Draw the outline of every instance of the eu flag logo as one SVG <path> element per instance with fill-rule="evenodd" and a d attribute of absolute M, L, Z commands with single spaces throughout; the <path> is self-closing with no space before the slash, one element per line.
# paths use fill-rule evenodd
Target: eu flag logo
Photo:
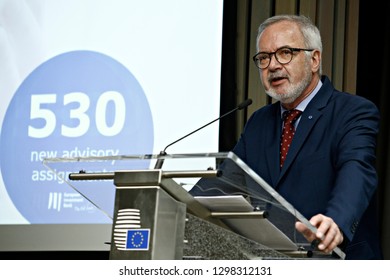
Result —
<path fill-rule="evenodd" d="M 126 248 L 128 250 L 148 250 L 149 248 L 149 241 L 150 229 L 131 229 L 127 231 Z"/>

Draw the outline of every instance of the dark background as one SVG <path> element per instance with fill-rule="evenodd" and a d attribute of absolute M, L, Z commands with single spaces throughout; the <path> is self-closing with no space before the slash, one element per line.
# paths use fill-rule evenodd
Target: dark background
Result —
<path fill-rule="evenodd" d="M 386 259 L 390 259 L 390 245 L 389 238 L 390 220 L 389 205 L 390 199 L 389 188 L 390 184 L 389 179 L 389 155 L 390 113 L 388 108 L 390 104 L 389 96 L 390 94 L 390 59 L 389 55 L 390 49 L 389 41 L 390 37 L 390 19 L 389 17 L 390 1 L 376 6 L 376 2 L 365 0 L 367 1 L 360 1 L 359 30 L 357 86 L 357 95 L 363 96 L 373 101 L 380 110 L 381 120 L 377 152 L 377 167 L 379 179 L 379 185 L 378 192 L 380 220 L 382 227 L 382 239 L 384 254 Z"/>

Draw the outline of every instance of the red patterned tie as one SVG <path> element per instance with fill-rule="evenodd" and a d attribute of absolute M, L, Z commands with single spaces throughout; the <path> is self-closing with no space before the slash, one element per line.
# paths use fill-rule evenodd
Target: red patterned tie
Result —
<path fill-rule="evenodd" d="M 280 153 L 280 168 L 282 168 L 285 158 L 286 160 L 287 153 L 293 138 L 295 131 L 294 123 L 299 117 L 302 112 L 298 110 L 294 109 L 295 110 L 285 111 L 283 114 L 283 122 L 284 122 L 281 140 Z"/>

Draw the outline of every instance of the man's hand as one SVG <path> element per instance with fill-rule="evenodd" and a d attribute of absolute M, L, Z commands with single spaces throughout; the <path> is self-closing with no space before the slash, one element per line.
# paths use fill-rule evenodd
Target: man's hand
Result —
<path fill-rule="evenodd" d="M 317 232 L 314 234 L 307 226 L 300 222 L 296 222 L 296 229 L 310 242 L 315 240 L 319 240 L 318 249 L 326 253 L 330 253 L 335 248 L 342 243 L 344 239 L 343 235 L 338 226 L 333 220 L 332 218 L 319 214 L 312 217 L 309 222 L 315 227 L 317 228 Z"/>

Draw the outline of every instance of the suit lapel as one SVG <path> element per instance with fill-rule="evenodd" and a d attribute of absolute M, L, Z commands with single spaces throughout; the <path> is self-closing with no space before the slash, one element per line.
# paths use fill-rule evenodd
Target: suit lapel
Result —
<path fill-rule="evenodd" d="M 282 123 L 280 115 L 281 114 L 280 109 L 280 103 L 278 102 L 273 104 L 274 108 L 272 113 L 274 117 L 270 118 L 272 122 L 270 126 L 273 130 L 271 132 L 266 134 L 269 139 L 267 139 L 266 143 L 270 143 L 269 147 L 267 147 L 266 154 L 266 158 L 268 170 L 272 181 L 272 185 L 275 186 L 279 179 L 280 174 L 279 161 L 280 144 L 281 132 Z"/>
<path fill-rule="evenodd" d="M 323 84 L 321 88 L 314 98 L 310 102 L 302 114 L 298 127 L 295 133 L 294 138 L 288 152 L 288 154 L 276 183 L 275 185 L 276 187 L 280 180 L 285 174 L 302 148 L 306 140 L 310 135 L 310 133 L 315 125 L 322 115 L 322 110 L 326 105 L 329 101 L 334 90 L 334 88 L 327 77 L 324 76 L 322 80 Z"/>

